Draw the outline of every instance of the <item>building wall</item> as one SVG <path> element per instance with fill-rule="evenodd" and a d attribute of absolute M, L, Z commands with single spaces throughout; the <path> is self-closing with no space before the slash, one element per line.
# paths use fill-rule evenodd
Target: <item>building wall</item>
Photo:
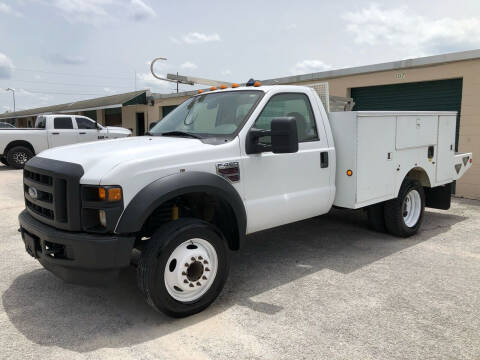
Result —
<path fill-rule="evenodd" d="M 357 87 L 403 83 L 456 78 L 463 78 L 463 84 L 459 141 L 459 152 L 474 152 L 474 158 L 473 167 L 457 182 L 456 195 L 466 197 L 480 199 L 480 163 L 475 161 L 475 155 L 480 156 L 480 110 L 477 103 L 480 92 L 480 59 L 416 68 L 395 70 L 333 78 L 316 81 L 329 83 L 329 91 L 331 95 L 342 96 L 350 96 L 351 88 Z M 311 81 L 297 84 L 311 84 Z"/>

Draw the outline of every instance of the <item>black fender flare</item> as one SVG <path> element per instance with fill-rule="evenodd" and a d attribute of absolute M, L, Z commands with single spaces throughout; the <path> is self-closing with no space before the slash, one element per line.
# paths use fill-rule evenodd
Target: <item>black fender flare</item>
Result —
<path fill-rule="evenodd" d="M 244 204 L 237 190 L 225 179 L 217 175 L 210 173 L 193 171 L 191 172 L 185 172 L 167 176 L 156 180 L 149 184 L 139 191 L 129 203 L 120 218 L 114 232 L 119 234 L 139 232 L 145 222 L 155 209 L 159 207 L 164 202 L 184 194 L 195 192 L 205 192 L 219 197 L 230 205 L 236 218 L 237 228 L 240 243 L 246 235 L 247 218 Z"/>

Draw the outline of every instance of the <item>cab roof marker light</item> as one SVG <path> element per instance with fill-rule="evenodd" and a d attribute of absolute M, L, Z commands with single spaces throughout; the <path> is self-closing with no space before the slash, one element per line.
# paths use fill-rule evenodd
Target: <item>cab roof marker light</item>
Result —
<path fill-rule="evenodd" d="M 200 89 L 196 92 L 199 94 L 203 93 L 205 91 L 201 89 Z"/>
<path fill-rule="evenodd" d="M 224 84 L 223 83 L 220 87 L 221 90 L 222 88 L 222 90 L 227 88 L 228 87 Z"/>
<path fill-rule="evenodd" d="M 258 87 L 261 86 L 261 82 L 259 81 L 255 81 L 253 85 L 254 87 Z"/>
<path fill-rule="evenodd" d="M 239 87 L 239 84 L 238 83 L 234 83 L 230 86 L 233 88 L 235 88 Z"/>
<path fill-rule="evenodd" d="M 210 91 L 214 91 L 218 89 L 217 88 L 216 86 L 212 86 L 211 88 L 210 86 Z"/>

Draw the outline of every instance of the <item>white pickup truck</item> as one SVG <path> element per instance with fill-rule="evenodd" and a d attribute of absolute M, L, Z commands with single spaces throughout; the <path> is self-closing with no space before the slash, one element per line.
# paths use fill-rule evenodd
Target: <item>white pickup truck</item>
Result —
<path fill-rule="evenodd" d="M 35 128 L 26 128 L 0 129 L 0 162 L 6 165 L 16 168 L 23 168 L 24 165 L 30 158 L 44 150 L 54 147 L 67 145 L 82 142 L 88 142 L 92 141 L 131 136 L 131 131 L 127 129 L 119 127 L 104 127 L 93 120 L 85 116 L 69 115 L 62 114 L 58 115 L 53 114 L 38 116 L 35 123 Z"/>
<path fill-rule="evenodd" d="M 19 216 L 22 238 L 28 253 L 39 260 L 44 267 L 66 281 L 73 282 L 107 281 L 121 269 L 131 264 L 132 253 L 141 253 L 137 266 L 137 284 L 150 305 L 172 316 L 186 316 L 203 310 L 218 296 L 228 276 L 230 250 L 238 250 L 248 234 L 327 213 L 334 206 L 354 209 L 367 208 L 371 227 L 401 237 L 413 236 L 421 225 L 425 206 L 443 209 L 450 208 L 451 184 L 471 166 L 472 153 L 455 154 L 454 150 L 456 113 L 452 112 L 343 112 L 327 114 L 317 93 L 309 87 L 279 86 L 249 86 L 205 92 L 188 99 L 150 130 L 150 135 L 84 145 L 80 144 L 45 151 L 28 162 L 24 170 L 24 191 L 26 208 Z"/>

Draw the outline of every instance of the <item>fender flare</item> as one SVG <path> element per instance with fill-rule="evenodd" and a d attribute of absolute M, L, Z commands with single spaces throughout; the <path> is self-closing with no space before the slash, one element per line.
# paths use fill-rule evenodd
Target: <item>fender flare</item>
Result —
<path fill-rule="evenodd" d="M 205 192 L 219 197 L 231 206 L 236 219 L 238 229 L 239 241 L 244 239 L 246 232 L 247 220 L 246 211 L 242 200 L 236 189 L 225 179 L 217 175 L 210 173 L 191 171 L 167 176 L 154 181 L 139 191 L 129 203 L 118 221 L 115 232 L 120 234 L 127 233 L 135 233 L 140 231 L 144 223 L 153 212 L 157 208 L 163 203 L 178 196 L 189 193 L 196 192 Z"/>

